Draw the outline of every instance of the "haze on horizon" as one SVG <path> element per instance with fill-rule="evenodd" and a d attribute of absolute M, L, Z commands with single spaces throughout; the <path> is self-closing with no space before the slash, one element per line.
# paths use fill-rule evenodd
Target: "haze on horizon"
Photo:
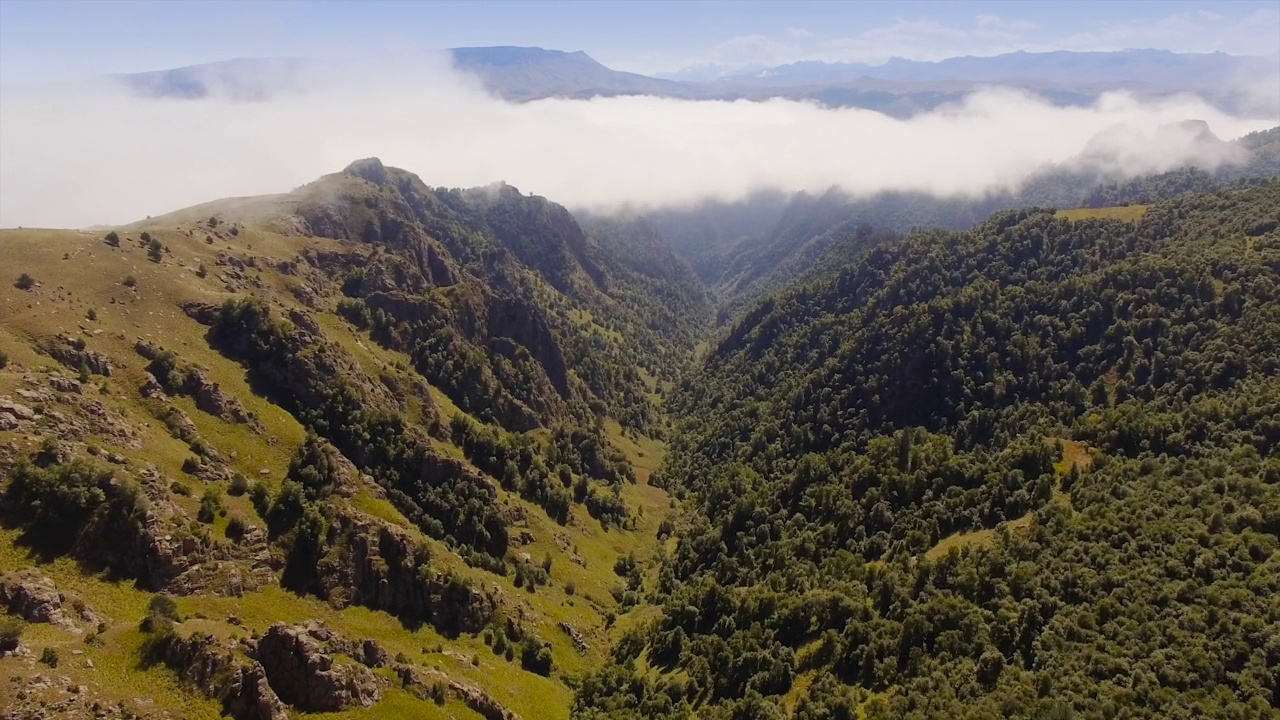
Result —
<path fill-rule="evenodd" d="M 261 102 L 236 102 L 217 96 L 196 100 L 142 98 L 103 82 L 11 83 L 0 88 L 0 226 L 82 226 L 125 223 L 223 197 L 284 192 L 369 155 L 420 175 L 428 185 L 466 187 L 502 181 L 574 208 L 687 204 L 710 198 L 734 200 L 760 189 L 821 191 L 837 185 L 856 195 L 891 190 L 977 196 L 1012 188 L 1046 166 L 1071 160 L 1096 136 L 1120 126 L 1129 127 L 1121 165 L 1107 169 L 1118 177 L 1172 169 L 1190 162 L 1211 166 L 1227 159 L 1207 151 L 1189 135 L 1156 135 L 1160 127 L 1190 119 L 1204 120 L 1219 138 L 1230 139 L 1280 124 L 1272 109 L 1253 117 L 1234 117 L 1191 95 L 1146 102 L 1124 92 L 1106 93 L 1091 107 L 1058 107 L 1022 91 L 995 87 L 979 89 L 961 102 L 903 120 L 860 109 L 833 109 L 787 100 L 721 102 L 645 97 L 540 100 L 516 105 L 489 96 L 475 78 L 453 71 L 443 53 L 403 52 L 392 54 L 369 45 L 343 48 L 348 61 L 331 60 L 313 85 Z M 1280 106 L 1280 68 L 1275 77 L 1224 78 L 1261 95 L 1267 109 Z"/>

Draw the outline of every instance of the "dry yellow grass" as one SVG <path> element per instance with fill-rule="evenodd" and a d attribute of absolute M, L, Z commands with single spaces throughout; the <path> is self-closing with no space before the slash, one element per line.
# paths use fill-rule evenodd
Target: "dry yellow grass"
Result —
<path fill-rule="evenodd" d="M 1073 221 L 1089 219 L 1111 219 L 1132 222 L 1137 222 L 1144 217 L 1149 207 L 1148 205 L 1130 205 L 1098 208 L 1081 208 L 1065 210 L 1059 210 L 1055 216 Z"/>

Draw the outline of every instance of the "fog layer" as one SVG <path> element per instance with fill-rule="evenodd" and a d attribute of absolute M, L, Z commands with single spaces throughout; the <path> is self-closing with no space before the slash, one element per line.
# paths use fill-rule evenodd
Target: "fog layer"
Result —
<path fill-rule="evenodd" d="M 640 207 L 689 203 L 708 198 L 734 200 L 758 189 L 822 190 L 836 184 L 857 195 L 892 189 L 974 196 L 1013 187 L 1046 165 L 1075 158 L 1100 133 L 1119 149 L 1118 160 L 1100 160 L 1117 174 L 1133 175 L 1174 168 L 1192 162 L 1210 166 L 1231 160 L 1230 153 L 1193 132 L 1167 132 L 1162 126 L 1193 118 L 1203 120 L 1218 137 L 1228 139 L 1280 124 L 1275 117 L 1231 118 L 1193 96 L 1146 103 L 1126 93 L 1106 93 L 1091 107 L 1057 107 L 1023 92 L 1001 88 L 980 89 L 958 104 L 903 120 L 860 109 L 830 109 L 795 101 L 729 102 L 630 97 L 509 103 L 489 97 L 474 79 L 451 71 L 441 57 L 393 63 L 342 63 L 269 100 L 238 103 L 219 94 L 200 100 L 142 98 L 104 81 L 54 87 L 0 87 L 0 226 L 78 227 L 124 223 L 222 197 L 284 192 L 369 155 L 419 174 L 431 186 L 477 186 L 500 180 L 572 207 L 600 209 L 625 203 Z"/>

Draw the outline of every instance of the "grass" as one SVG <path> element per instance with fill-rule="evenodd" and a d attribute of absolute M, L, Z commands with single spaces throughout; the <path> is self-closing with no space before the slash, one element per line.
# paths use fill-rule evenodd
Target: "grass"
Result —
<path fill-rule="evenodd" d="M 1088 219 L 1111 219 L 1132 222 L 1140 221 L 1145 215 L 1149 207 L 1148 205 L 1129 205 L 1097 208 L 1081 208 L 1056 211 L 1056 217 L 1062 218 L 1072 221 L 1078 221 Z"/>
<path fill-rule="evenodd" d="M 48 230 L 0 230 L 7 266 L 41 279 L 38 287 L 24 292 L 7 283 L 0 287 L 0 347 L 9 357 L 9 367 L 0 370 L 0 394 L 13 395 L 32 374 L 39 386 L 48 370 L 75 376 L 33 346 L 61 332 L 85 338 L 88 348 L 111 357 L 115 370 L 110 378 L 94 377 L 110 394 L 85 390 L 136 429 L 137 447 L 125 447 L 97 437 L 89 439 L 108 452 L 123 454 L 132 473 L 150 464 L 191 491 L 189 496 L 170 495 L 174 502 L 194 518 L 204 484 L 180 469 L 192 451 L 155 417 L 169 401 L 190 416 L 198 435 L 251 481 L 278 485 L 306 432 L 290 414 L 251 391 L 244 368 L 208 347 L 205 328 L 187 316 L 180 306 L 191 299 L 215 304 L 250 291 L 230 292 L 225 286 L 228 267 L 216 265 L 217 252 L 257 256 L 259 268 L 242 272 L 261 283 L 250 290 L 284 309 L 301 307 L 287 287 L 298 280 L 275 271 L 276 262 L 294 259 L 303 247 L 341 248 L 337 241 L 282 236 L 250 226 L 231 238 L 224 223 L 213 233 L 203 224 L 209 215 L 243 205 L 232 202 L 146 222 L 146 230 L 170 248 L 159 264 L 150 261 L 138 241 L 142 225 L 120 229 L 120 247 L 107 246 L 101 233 Z M 273 585 L 237 598 L 203 595 L 178 598 L 182 632 L 201 630 L 226 638 L 264 630 L 272 623 L 320 619 L 351 640 L 375 639 L 389 651 L 481 688 L 523 718 L 567 719 L 573 691 L 566 679 L 601 664 L 620 630 L 652 618 L 659 609 L 640 606 L 606 629 L 606 617 L 619 609 L 610 591 L 620 582 L 612 568 L 619 557 L 633 552 L 653 577 L 659 524 L 673 511 L 670 497 L 647 481 L 665 453 L 661 442 L 625 433 L 610 420 L 605 432 L 636 468 L 637 482 L 621 491 L 636 520 L 634 529 L 605 529 L 577 505 L 571 523 L 559 526 L 540 508 L 500 490 L 498 501 L 520 516 L 535 541 L 511 550 L 553 559 L 549 583 L 532 593 L 514 587 L 512 579 L 472 568 L 440 542 L 426 538 L 390 503 L 366 488 L 345 502 L 361 512 L 402 527 L 432 550 L 433 568 L 459 572 L 475 584 L 501 590 L 503 615 L 519 617 L 553 648 L 554 670 L 549 679 L 528 672 L 492 652 L 478 636 L 442 637 L 429 627 L 411 629 L 389 614 L 358 607 L 337 609 L 316 598 L 299 596 Z M 56 669 L 106 704 L 143 702 L 151 710 L 196 720 L 219 718 L 218 704 L 181 685 L 173 673 L 161 667 L 142 669 L 137 660 L 143 637 L 137 629 L 152 595 L 127 582 L 84 571 L 73 559 L 61 558 L 39 566 L 69 598 L 81 598 L 107 620 L 103 644 L 89 647 L 80 636 L 46 625 L 28 627 L 27 643 L 58 649 L 64 662 Z M 133 350 L 139 338 L 176 352 L 183 362 L 197 366 L 261 420 L 263 433 L 205 414 L 187 397 L 145 401 L 139 394 L 148 362 Z M 382 348 L 325 309 L 308 310 L 325 332 L 375 378 L 386 372 L 402 380 L 421 381 L 402 354 Z M 453 699 L 442 708 L 392 688 L 376 706 L 313 718 L 373 718 L 378 717 L 473 718 L 478 716 Z M 18 542 L 18 530 L 0 527 L 0 568 L 25 567 L 37 562 Z M 230 516 L 262 524 L 246 496 L 230 497 L 226 482 L 217 485 L 229 514 L 215 522 L 211 533 L 220 539 Z M 49 428 L 0 433 L 0 441 L 29 453 Z M 445 421 L 459 409 L 440 389 L 429 387 L 431 404 Z M 0 675 L 29 677 L 34 672 L 14 658 L 0 659 Z M 582 633 L 591 647 L 581 653 L 560 626 L 563 621 Z M 460 459 L 461 449 L 433 438 L 433 446 Z M 609 335 L 586 313 L 575 319 Z M 432 412 L 416 399 L 407 412 Z M 195 271 L 203 263 L 209 271 L 203 279 Z M 129 275 L 137 279 L 136 288 L 123 285 Z M 79 658 L 93 659 L 94 669 L 85 668 Z M 226 622 L 234 614 L 243 626 Z"/>

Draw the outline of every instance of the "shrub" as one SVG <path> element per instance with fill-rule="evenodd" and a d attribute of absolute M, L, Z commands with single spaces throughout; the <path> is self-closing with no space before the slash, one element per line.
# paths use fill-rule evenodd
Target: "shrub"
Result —
<path fill-rule="evenodd" d="M 148 231 L 142 231 L 140 238 L 142 243 L 147 244 L 152 244 L 152 237 Z"/>
<path fill-rule="evenodd" d="M 8 366 L 9 360 L 9 356 L 4 350 L 0 349 L 0 370 Z"/>
<path fill-rule="evenodd" d="M 135 276 L 130 275 L 123 278 L 123 285 L 130 288 L 134 288 L 137 284 L 137 280 Z"/>
<path fill-rule="evenodd" d="M 241 539 L 247 531 L 248 526 L 242 518 L 238 516 L 232 516 L 228 522 L 225 534 L 227 538 L 237 541 Z"/>
<path fill-rule="evenodd" d="M 206 265 L 201 262 L 195 274 L 200 278 L 206 278 L 208 273 Z"/>
<path fill-rule="evenodd" d="M 521 653 L 521 665 L 523 669 L 545 676 L 550 674 L 553 662 L 550 650 L 541 644 L 529 642 L 525 644 Z"/>
<path fill-rule="evenodd" d="M 178 495 L 185 496 L 189 496 L 193 493 L 186 485 L 174 480 L 170 486 L 170 491 Z"/>
<path fill-rule="evenodd" d="M 118 233 L 114 231 L 110 231 L 105 237 L 107 244 L 113 247 L 119 247 L 120 241 Z"/>
<path fill-rule="evenodd" d="M 30 274 L 23 272 L 25 273 L 20 274 L 14 284 L 18 289 L 26 291 L 31 289 L 36 285 L 36 281 Z"/>
<path fill-rule="evenodd" d="M 25 629 L 25 625 L 24 621 L 16 617 L 6 617 L 0 620 L 0 651 L 9 651 L 17 648 Z"/>
<path fill-rule="evenodd" d="M 159 240 L 152 238 L 148 243 L 147 253 L 150 260 L 157 263 L 162 260 L 164 252 L 164 248 Z"/>
<path fill-rule="evenodd" d="M 576 594 L 576 584 L 571 580 L 565 584 L 564 590 L 567 595 L 572 596 Z"/>
<path fill-rule="evenodd" d="M 177 605 L 175 600 L 169 595 L 162 593 L 158 593 L 152 597 L 149 602 L 148 609 L 149 614 L 157 617 L 161 617 L 172 620 L 178 620 L 179 618 Z"/>
<path fill-rule="evenodd" d="M 86 318 L 90 321 L 97 321 L 97 316 L 96 309 L 90 308 L 86 314 Z"/>
<path fill-rule="evenodd" d="M 54 649 L 49 647 L 45 647 L 42 652 L 40 659 L 41 663 L 45 664 L 51 668 L 56 668 L 59 663 L 59 653 Z"/>
<path fill-rule="evenodd" d="M 244 495 L 249 489 L 249 481 L 247 477 L 238 471 L 234 475 L 230 483 L 228 494 L 238 497 Z"/>
<path fill-rule="evenodd" d="M 269 488 L 265 482 L 260 480 L 254 484 L 250 493 L 250 501 L 260 517 L 265 518 L 269 510 L 271 499 L 271 493 Z"/>
<path fill-rule="evenodd" d="M 202 496 L 197 517 L 199 521 L 207 524 L 213 522 L 218 513 L 221 508 L 221 499 L 220 494 L 216 488 L 208 488 Z"/>

